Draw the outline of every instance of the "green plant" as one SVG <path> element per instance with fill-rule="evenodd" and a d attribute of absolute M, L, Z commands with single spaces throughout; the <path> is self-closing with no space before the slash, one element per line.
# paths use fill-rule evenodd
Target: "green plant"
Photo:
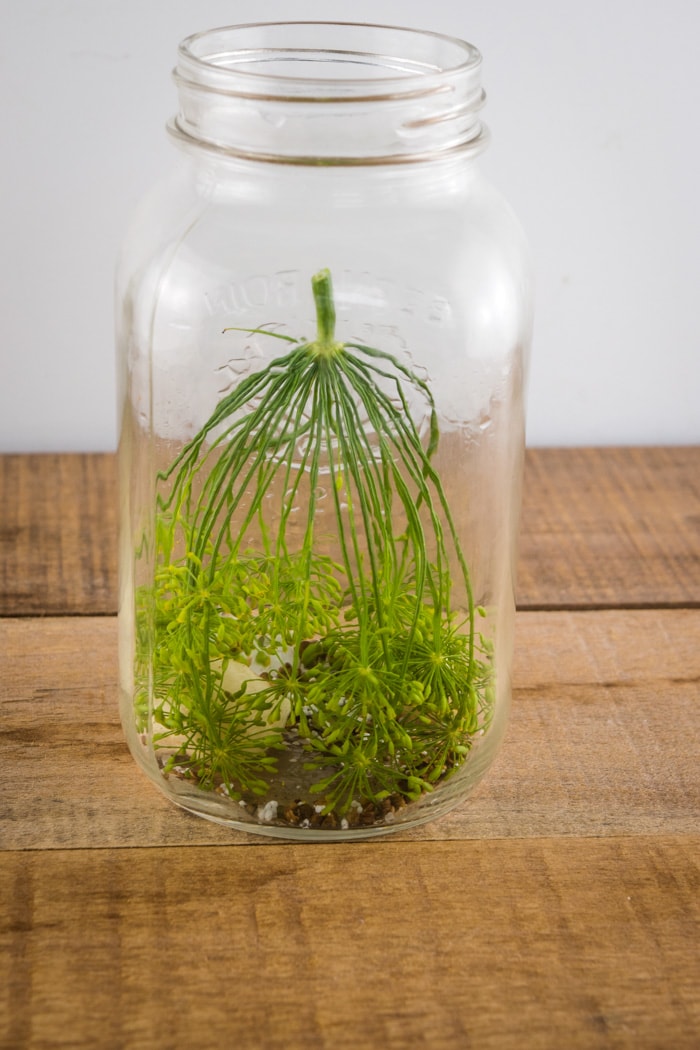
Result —
<path fill-rule="evenodd" d="M 328 813 L 345 814 L 355 799 L 377 803 L 392 795 L 413 801 L 460 766 L 476 734 L 488 726 L 493 694 L 490 644 L 479 635 L 468 568 L 439 475 L 432 463 L 439 439 L 437 415 L 429 386 L 394 356 L 362 344 L 335 340 L 335 312 L 330 273 L 324 270 L 311 279 L 319 331 L 311 343 L 264 329 L 238 329 L 287 342 L 292 348 L 225 395 L 204 427 L 160 477 L 155 543 L 156 585 L 139 591 L 139 659 L 142 685 L 136 703 L 145 725 L 152 690 L 155 747 L 167 749 L 166 772 L 177 766 L 204 788 L 220 788 L 233 797 L 273 797 L 279 752 L 302 746 L 310 790 Z M 424 442 L 409 408 L 418 398 L 426 409 L 430 425 Z M 467 599 L 453 609 L 453 579 Z M 320 516 L 322 498 L 331 509 Z"/>

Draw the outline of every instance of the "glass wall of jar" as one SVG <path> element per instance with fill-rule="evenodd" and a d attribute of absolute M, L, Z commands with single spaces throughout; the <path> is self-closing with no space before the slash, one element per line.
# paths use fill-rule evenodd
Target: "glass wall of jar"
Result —
<path fill-rule="evenodd" d="M 475 160 L 485 144 L 479 52 L 464 42 L 429 33 L 383 27 L 299 23 L 234 27 L 198 34 L 182 43 L 175 75 L 181 106 L 169 129 L 179 154 L 172 172 L 142 203 L 125 242 L 118 273 L 118 336 L 121 383 L 120 661 L 122 720 L 130 749 L 145 772 L 178 806 L 232 826 L 285 838 L 362 838 L 423 822 L 457 805 L 486 772 L 503 734 L 510 700 L 514 610 L 514 563 L 524 439 L 523 372 L 532 328 L 529 265 L 520 228 L 507 204 L 482 176 Z"/>

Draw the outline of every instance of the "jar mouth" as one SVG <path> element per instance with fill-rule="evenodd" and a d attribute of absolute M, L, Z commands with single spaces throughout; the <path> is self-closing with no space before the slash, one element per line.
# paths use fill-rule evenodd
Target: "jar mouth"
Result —
<path fill-rule="evenodd" d="M 409 28 L 357 23 L 310 22 L 254 23 L 219 28 L 190 35 L 180 45 L 176 78 L 197 71 L 202 82 L 214 90 L 248 97 L 331 101 L 409 97 L 435 90 L 435 80 L 449 80 L 479 69 L 482 59 L 477 48 L 465 41 L 444 34 Z"/>
<path fill-rule="evenodd" d="M 332 165 L 392 163 L 420 160 L 456 149 L 480 150 L 487 135 L 477 116 L 485 99 L 480 80 L 481 55 L 476 47 L 455 37 L 417 29 L 344 22 L 279 22 L 229 26 L 189 35 L 181 44 L 174 74 L 180 97 L 180 111 L 168 128 L 178 141 L 227 155 L 287 163 Z"/>

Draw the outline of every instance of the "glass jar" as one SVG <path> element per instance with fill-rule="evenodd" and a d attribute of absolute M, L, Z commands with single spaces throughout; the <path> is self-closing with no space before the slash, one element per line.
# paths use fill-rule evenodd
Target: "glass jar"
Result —
<path fill-rule="evenodd" d="M 283 838 L 365 839 L 442 815 L 465 798 L 491 764 L 504 731 L 510 699 L 514 612 L 514 562 L 524 440 L 523 371 L 531 330 L 530 274 L 522 233 L 509 207 L 479 172 L 475 159 L 485 145 L 479 51 L 468 43 L 423 31 L 362 25 L 294 23 L 229 27 L 191 36 L 181 45 L 175 75 L 181 105 L 168 130 L 179 149 L 178 164 L 141 205 L 125 242 L 118 273 L 118 334 L 121 386 L 120 674 L 122 723 L 138 764 L 173 802 L 194 813 L 237 828 Z"/>

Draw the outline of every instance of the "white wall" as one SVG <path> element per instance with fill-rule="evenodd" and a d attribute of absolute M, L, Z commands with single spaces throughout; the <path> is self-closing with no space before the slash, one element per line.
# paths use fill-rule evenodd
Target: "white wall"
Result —
<path fill-rule="evenodd" d="M 179 39 L 195 30 L 236 22 L 283 19 L 323 19 L 400 23 L 464 36 L 482 49 L 492 143 L 483 165 L 517 210 L 532 242 L 537 269 L 538 303 L 529 400 L 530 444 L 685 443 L 700 441 L 700 59 L 700 5 L 694 0 L 607 0 L 576 4 L 555 0 L 353 0 L 26 0 L 0 0 L 0 130 L 4 148 L 0 173 L 1 286 L 0 334 L 0 451 L 112 449 L 116 440 L 112 320 L 112 269 L 121 233 L 137 197 L 168 164 L 171 148 L 162 129 L 176 102 L 170 73 Z"/>

